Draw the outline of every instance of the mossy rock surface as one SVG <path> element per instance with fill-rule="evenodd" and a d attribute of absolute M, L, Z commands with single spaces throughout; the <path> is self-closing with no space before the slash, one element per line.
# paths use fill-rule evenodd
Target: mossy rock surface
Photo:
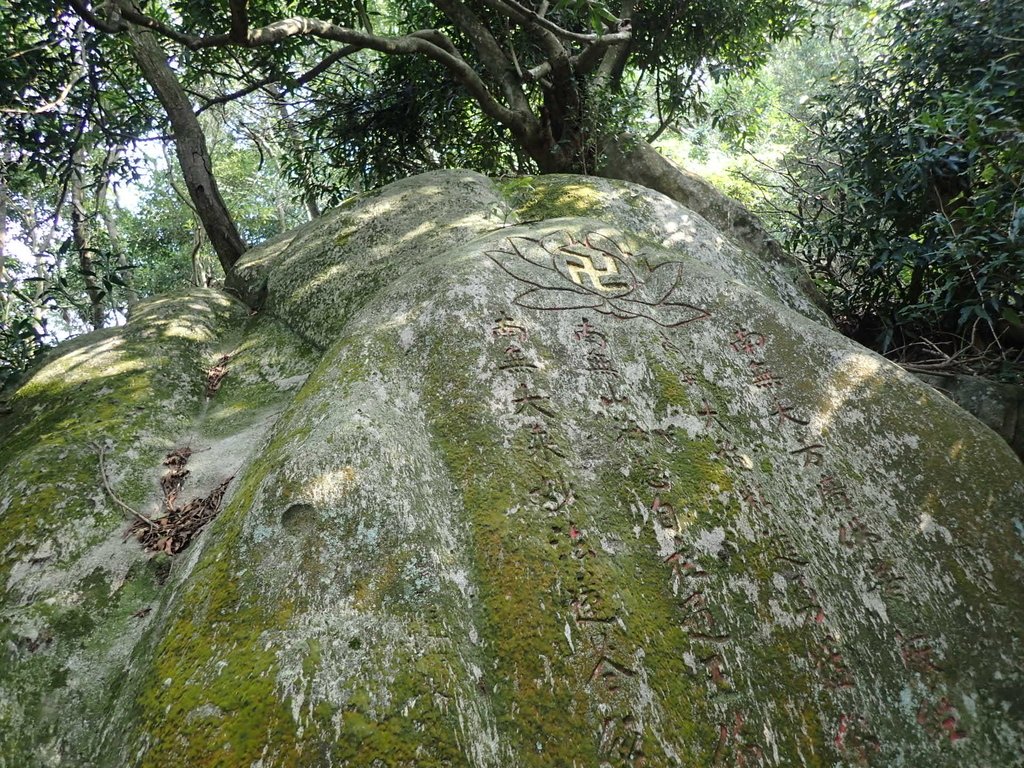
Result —
<path fill-rule="evenodd" d="M 213 290 L 150 301 L 125 328 L 88 335 L 64 347 L 17 392 L 0 426 L 0 627 L 0 766 L 918 766 L 1013 766 L 1024 753 L 1024 469 L 1001 438 L 917 380 L 834 332 L 777 266 L 733 246 L 696 215 L 653 192 L 623 183 L 563 176 L 496 182 L 466 171 L 417 176 L 361 198 L 246 255 L 241 279 L 267 296 L 257 315 Z M 187 548 L 172 556 L 143 553 L 110 491 L 142 515 L 159 512 L 164 454 L 187 445 L 192 452 L 181 497 L 202 497 L 230 476 L 222 512 Z M 101 446 L 106 459 L 108 491 L 98 470 Z"/>

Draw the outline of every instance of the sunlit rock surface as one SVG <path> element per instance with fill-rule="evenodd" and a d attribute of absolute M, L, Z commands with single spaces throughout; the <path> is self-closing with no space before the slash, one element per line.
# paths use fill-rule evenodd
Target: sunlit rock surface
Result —
<path fill-rule="evenodd" d="M 246 256 L 242 279 L 266 298 L 255 315 L 224 294 L 200 290 L 149 302 L 126 328 L 91 334 L 61 348 L 12 398 L 14 413 L 0 419 L 0 766 L 929 766 L 1012 766 L 1024 755 L 1024 469 L 1001 438 L 925 385 L 834 332 L 779 265 L 742 250 L 686 209 L 637 186 L 570 176 L 495 183 L 473 173 L 449 172 L 416 177 L 360 198 Z M 201 498 L 231 477 L 220 517 L 174 556 L 147 553 L 125 532 L 133 516 L 166 513 L 165 454 L 191 449 L 180 499 Z"/>

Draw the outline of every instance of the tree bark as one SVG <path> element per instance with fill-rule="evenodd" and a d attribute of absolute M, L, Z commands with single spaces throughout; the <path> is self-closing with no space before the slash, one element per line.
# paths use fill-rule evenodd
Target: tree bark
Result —
<path fill-rule="evenodd" d="M 3 171 L 5 167 L 0 162 L 0 322 L 7 326 L 11 319 L 11 307 L 13 295 L 8 289 L 7 282 L 8 278 L 6 258 L 7 218 L 9 197 Z"/>
<path fill-rule="evenodd" d="M 197 217 L 193 213 L 195 220 L 193 230 L 193 240 L 190 252 L 190 260 L 192 271 L 192 284 L 197 287 L 209 287 L 210 281 L 210 276 L 208 275 L 200 257 L 203 241 L 203 227 Z"/>
<path fill-rule="evenodd" d="M 71 200 L 71 224 L 73 241 L 90 306 L 89 313 L 89 323 L 95 331 L 104 326 L 104 313 L 103 300 L 106 294 L 96 273 L 96 264 L 94 258 L 95 250 L 90 230 L 89 213 L 86 208 L 83 173 L 84 153 L 79 149 L 73 158 L 70 182 Z"/>
<path fill-rule="evenodd" d="M 202 222 L 210 242 L 225 273 L 227 288 L 234 288 L 234 266 L 247 248 L 219 191 L 212 169 L 212 163 L 204 134 L 187 95 L 167 62 L 166 55 L 151 32 L 131 25 L 128 32 L 132 55 L 166 112 L 174 133 L 176 152 L 189 195 Z"/>
<path fill-rule="evenodd" d="M 138 293 L 134 284 L 134 276 L 130 268 L 122 245 L 116 217 L 118 206 L 116 196 L 111 197 L 111 178 L 115 164 L 124 151 L 124 146 L 118 146 L 108 151 L 103 170 L 103 176 L 99 181 L 95 198 L 95 207 L 104 224 L 111 250 L 116 257 L 117 276 L 123 283 L 125 306 L 125 317 L 130 318 L 131 314 L 138 302 Z"/>
<path fill-rule="evenodd" d="M 6 245 L 7 227 L 8 195 L 6 182 L 2 172 L 4 166 L 0 165 L 0 282 L 3 282 L 6 275 Z"/>
<path fill-rule="evenodd" d="M 596 73 L 595 82 L 599 85 L 612 85 L 617 88 L 620 86 L 622 76 L 632 45 L 633 38 L 609 47 L 605 52 Z M 619 17 L 624 20 L 631 20 L 635 4 L 634 0 L 623 0 L 620 6 Z"/>

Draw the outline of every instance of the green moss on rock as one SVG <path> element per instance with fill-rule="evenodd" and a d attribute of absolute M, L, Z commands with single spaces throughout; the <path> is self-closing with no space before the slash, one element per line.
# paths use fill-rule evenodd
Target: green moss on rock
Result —
<path fill-rule="evenodd" d="M 791 765 L 1010 765 L 1021 754 L 1022 540 L 1011 513 L 1024 494 L 1022 467 L 995 435 L 885 362 L 817 323 L 789 279 L 758 257 L 723 244 L 693 213 L 635 185 L 575 177 L 541 177 L 497 183 L 468 172 L 426 174 L 365 196 L 246 255 L 241 282 L 266 287 L 265 307 L 254 316 L 217 291 L 195 291 L 151 302 L 126 326 L 68 343 L 17 392 L 0 456 L 0 573 L 7 588 L 0 609 L 0 766 L 61 764 L 106 766 Z M 147 513 L 156 509 L 164 453 L 191 446 L 184 496 L 202 495 L 233 474 L 222 514 L 182 554 L 150 558 L 122 536 L 126 521 L 102 485 L 95 443 L 105 441 L 110 485 L 125 502 Z M 222 363 L 228 372 L 210 393 L 208 371 Z"/>

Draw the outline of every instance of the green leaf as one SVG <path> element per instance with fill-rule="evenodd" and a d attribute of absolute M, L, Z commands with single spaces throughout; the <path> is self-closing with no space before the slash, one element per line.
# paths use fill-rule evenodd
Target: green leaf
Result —
<path fill-rule="evenodd" d="M 1000 314 L 1003 320 L 1015 327 L 1024 327 L 1024 318 L 1014 309 L 1005 305 L 1001 310 Z"/>

